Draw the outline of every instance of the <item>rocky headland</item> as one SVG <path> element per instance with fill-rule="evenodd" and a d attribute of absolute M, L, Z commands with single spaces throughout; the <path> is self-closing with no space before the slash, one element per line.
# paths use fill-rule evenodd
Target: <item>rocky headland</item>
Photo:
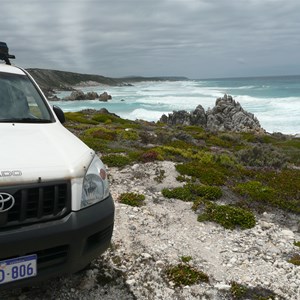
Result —
<path fill-rule="evenodd" d="M 64 91 L 62 90 L 71 91 L 75 90 L 79 87 L 88 86 L 102 85 L 107 86 L 127 86 L 132 84 L 136 82 L 147 81 L 161 81 L 166 80 L 170 81 L 185 80 L 189 79 L 185 77 L 148 77 L 132 76 L 121 78 L 113 78 L 100 75 L 90 74 L 85 74 L 63 71 L 46 69 L 31 68 L 26 69 L 35 80 L 43 91 L 47 98 L 49 98 L 52 100 L 59 100 L 54 97 L 55 91 Z"/>

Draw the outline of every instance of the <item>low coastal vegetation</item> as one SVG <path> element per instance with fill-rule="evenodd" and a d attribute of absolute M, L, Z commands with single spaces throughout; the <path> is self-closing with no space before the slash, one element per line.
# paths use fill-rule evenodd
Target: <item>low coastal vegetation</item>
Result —
<path fill-rule="evenodd" d="M 288 261 L 288 262 L 298 266 L 300 266 L 300 254 L 298 253 L 294 254 Z"/>
<path fill-rule="evenodd" d="M 226 211 L 225 217 L 235 213 L 249 220 L 244 224 L 235 224 L 243 228 L 248 228 L 254 224 L 253 217 L 249 214 L 258 213 L 274 209 L 279 209 L 296 214 L 300 214 L 300 138 L 285 135 L 278 133 L 271 134 L 265 133 L 237 132 L 211 132 L 199 126 L 188 126 L 180 125 L 172 126 L 158 122 L 134 121 L 123 119 L 103 109 L 99 111 L 89 110 L 66 113 L 66 127 L 74 133 L 92 148 L 100 152 L 103 162 L 110 167 L 117 167 L 121 168 L 131 164 L 167 160 L 176 162 L 176 169 L 179 173 L 178 180 L 182 182 L 182 187 L 174 189 L 162 189 L 164 197 L 193 202 L 193 210 L 203 213 L 198 218 L 202 220 L 209 219 L 222 223 L 219 211 Z M 230 190 L 238 201 L 234 203 L 211 203 L 222 200 L 222 191 L 225 187 Z M 165 176 L 164 171 L 160 169 L 157 173 L 157 182 L 162 182 Z M 230 225 L 225 225 L 231 229 L 236 220 Z M 201 202 L 202 210 L 198 208 Z"/>
<path fill-rule="evenodd" d="M 231 205 L 219 205 L 209 201 L 202 200 L 198 205 L 198 207 L 202 205 L 205 208 L 201 209 L 204 211 L 198 216 L 198 221 L 202 222 L 205 221 L 213 221 L 221 225 L 227 229 L 236 229 L 234 228 L 248 229 L 254 227 L 256 222 L 254 214 L 250 211 Z"/>
<path fill-rule="evenodd" d="M 81 112 L 71 113 L 66 113 L 66 127 L 101 155 L 101 159 L 109 167 L 116 167 L 120 169 L 130 165 L 141 164 L 164 160 L 173 161 L 179 174 L 176 178 L 180 187 L 172 188 L 163 185 L 167 175 L 165 170 L 158 168 L 154 171 L 154 179 L 162 188 L 161 192 L 165 199 L 176 199 L 190 203 L 196 218 L 200 222 L 214 222 L 230 230 L 246 230 L 255 226 L 258 215 L 265 212 L 279 213 L 285 216 L 289 213 L 296 215 L 300 215 L 300 138 L 278 134 L 239 132 L 216 132 L 208 131 L 200 126 L 168 125 L 159 122 L 133 121 L 123 119 L 104 110 L 98 111 L 86 110 Z M 209 283 L 209 276 L 193 266 L 191 256 L 182 256 L 180 262 L 176 265 L 165 266 L 164 271 L 165 279 L 178 289 L 188 285 Z M 230 299 L 282 299 L 272 291 L 260 286 L 249 286 L 235 282 L 232 282 L 229 290 L 224 291 L 224 295 Z M 145 196 L 137 193 L 130 192 L 119 195 L 118 202 L 128 205 L 139 207 L 145 204 Z M 286 261 L 296 266 L 300 266 L 299 241 L 294 241 L 295 250 L 286 257 Z"/>
<path fill-rule="evenodd" d="M 283 298 L 277 295 L 272 291 L 268 289 L 261 287 L 251 287 L 235 282 L 231 282 L 230 292 L 230 296 L 234 299 L 247 300 L 273 300 L 277 299 L 279 300 L 283 300 Z"/>
<path fill-rule="evenodd" d="M 209 282 L 209 276 L 203 272 L 193 267 L 189 264 L 191 262 L 192 258 L 191 256 L 182 256 L 181 258 L 181 262 L 178 264 L 174 266 L 170 266 L 166 268 L 165 272 L 167 279 L 173 283 L 175 287 L 186 286 L 192 285 L 195 284 L 202 282 L 207 283 Z"/>
<path fill-rule="evenodd" d="M 215 186 L 202 185 L 198 184 L 186 184 L 182 187 L 174 188 L 175 189 L 170 189 L 164 188 L 162 191 L 163 196 L 167 198 L 174 198 L 179 199 L 183 201 L 193 201 L 195 202 L 198 197 L 203 197 L 203 198 L 212 200 L 219 199 L 222 195 L 222 191 L 219 187 Z"/>
<path fill-rule="evenodd" d="M 128 193 L 123 193 L 119 196 L 118 201 L 119 199 L 120 203 L 126 204 L 132 206 L 136 206 L 138 207 L 143 205 L 144 204 L 145 196 L 141 194 L 130 192 Z"/>

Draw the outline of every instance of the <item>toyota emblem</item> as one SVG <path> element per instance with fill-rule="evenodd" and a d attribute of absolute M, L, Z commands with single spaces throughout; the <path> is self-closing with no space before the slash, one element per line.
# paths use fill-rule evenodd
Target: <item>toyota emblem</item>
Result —
<path fill-rule="evenodd" d="M 0 193 L 0 213 L 5 212 L 9 210 L 14 206 L 15 202 L 15 200 L 13 196 L 7 193 Z"/>

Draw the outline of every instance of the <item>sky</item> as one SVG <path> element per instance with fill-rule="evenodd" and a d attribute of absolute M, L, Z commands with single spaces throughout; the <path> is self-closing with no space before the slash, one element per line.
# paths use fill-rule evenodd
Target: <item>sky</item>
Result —
<path fill-rule="evenodd" d="M 17 55 L 14 63 L 25 68 L 43 68 L 114 77 L 135 76 L 183 76 L 196 79 L 228 77 L 300 75 L 300 0 L 58 0 L 1 0 L 1 10 L 0 41 L 7 42 L 11 54 Z"/>

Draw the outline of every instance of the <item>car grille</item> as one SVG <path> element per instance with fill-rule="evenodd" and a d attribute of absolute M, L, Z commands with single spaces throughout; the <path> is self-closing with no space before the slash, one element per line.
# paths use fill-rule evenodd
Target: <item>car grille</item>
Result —
<path fill-rule="evenodd" d="M 7 211 L 0 211 L 0 230 L 10 227 L 22 226 L 61 218 L 70 212 L 71 208 L 71 190 L 69 181 L 64 181 L 62 182 L 52 182 L 29 185 L 7 187 L 3 188 L 0 187 L 0 193 L 6 193 L 12 195 L 15 200 L 15 204 Z"/>

